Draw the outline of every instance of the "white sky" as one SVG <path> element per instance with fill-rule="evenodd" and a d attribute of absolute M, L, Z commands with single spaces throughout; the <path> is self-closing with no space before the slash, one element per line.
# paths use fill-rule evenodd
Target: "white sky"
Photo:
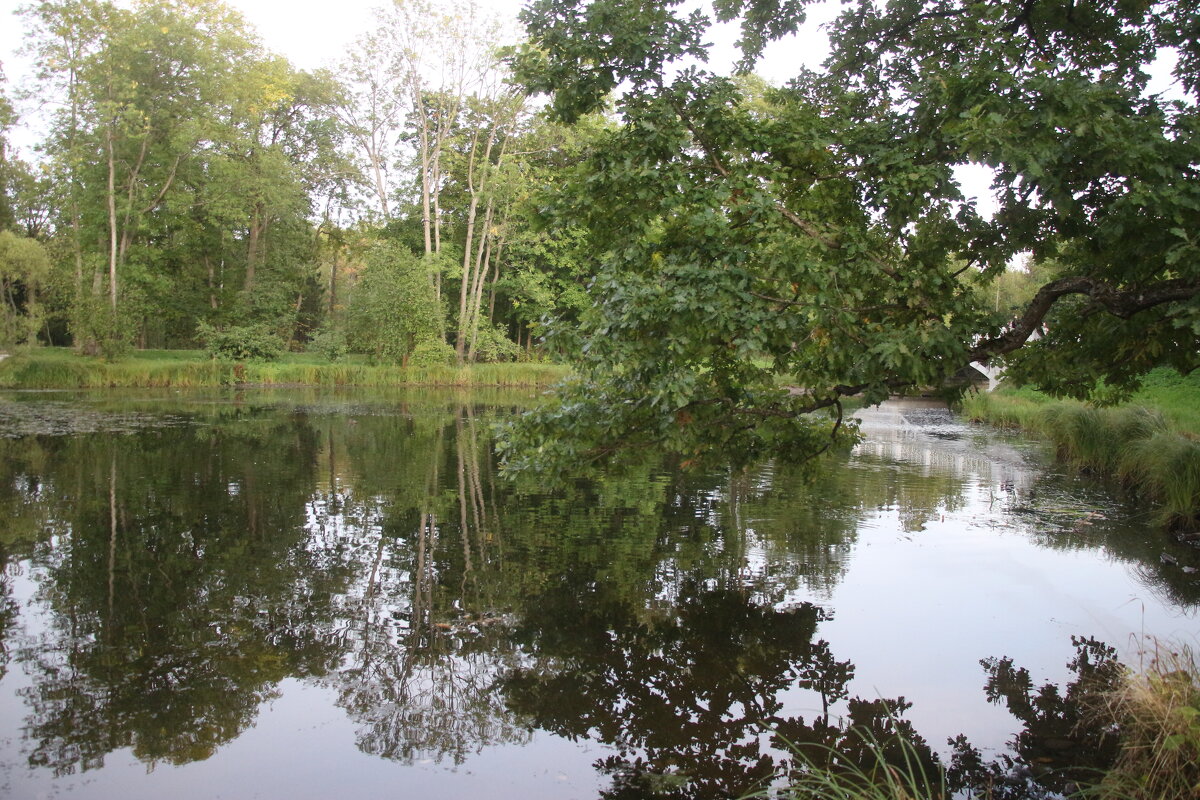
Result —
<path fill-rule="evenodd" d="M 330 16 L 328 0 L 227 0 L 229 4 L 241 10 L 247 19 L 258 31 L 269 48 L 285 55 L 297 66 L 310 69 L 335 63 L 357 36 L 366 31 L 371 23 L 371 9 L 379 5 L 379 0 L 339 0 L 336 14 Z M 811 24 L 800 40 L 776 45 L 769 50 L 760 72 L 773 81 L 781 82 L 796 74 L 800 66 L 817 67 L 824 58 L 828 48 L 828 38 Z M 729 28 L 714 35 L 716 59 L 729 64 L 738 57 L 733 45 L 737 31 Z M 517 12 L 525 5 L 524 0 L 489 0 L 485 4 L 488 10 L 516 25 Z M 840 7 L 836 2 L 827 2 L 810 13 L 810 24 L 828 21 Z"/>
<path fill-rule="evenodd" d="M 241 11 L 269 49 L 285 56 L 297 66 L 306 69 L 332 66 L 341 59 L 356 38 L 366 32 L 371 24 L 373 8 L 381 4 L 380 0 L 248 0 L 226 0 Z M 809 11 L 809 22 L 796 38 L 770 44 L 757 71 L 772 82 L 781 83 L 797 73 L 801 67 L 817 68 L 828 52 L 828 39 L 819 25 L 830 20 L 841 7 L 837 0 L 827 0 Z M 13 97 L 12 87 L 22 85 L 29 67 L 28 61 L 16 55 L 24 36 L 24 21 L 14 13 L 25 0 L 0 0 L 0 58 L 9 82 L 5 93 Z M 719 70 L 736 60 L 738 54 L 733 44 L 737 37 L 736 26 L 725 26 L 709 33 L 713 45 L 710 66 Z M 967 167 L 960 170 L 959 175 L 969 193 L 980 198 L 980 210 L 985 211 L 991 207 L 988 189 L 989 175 L 984 169 Z M 486 7 L 502 17 L 514 21 L 524 0 L 487 0 Z M 28 157 L 36 137 L 28 129 L 13 131 L 12 141 Z M 1159 90 L 1167 84 L 1159 77 L 1151 91 Z M 703 0 L 689 0 L 688 6 L 699 5 Z M 29 116 L 29 109 L 18 107 L 19 111 Z M 1170 72 L 1159 65 L 1158 73 Z"/>
<path fill-rule="evenodd" d="M 372 9 L 382 4 L 382 0 L 259 0 L 225 0 L 228 4 L 240 11 L 268 48 L 285 56 L 295 65 L 306 70 L 331 66 L 341 59 L 356 38 L 368 31 L 372 23 Z M 838 8 L 838 2 L 828 2 L 810 13 L 810 23 L 798 39 L 769 47 L 759 72 L 777 84 L 794 75 L 801 66 L 817 67 L 827 53 L 828 39 L 813 23 L 827 21 Z M 0 58 L 10 85 L 19 84 L 28 69 L 28 61 L 17 55 L 25 34 L 24 20 L 15 13 L 26 0 L 0 0 Z M 738 34 L 734 25 L 712 31 L 714 67 L 730 64 L 738 57 L 733 44 Z M 525 0 L 485 0 L 485 8 L 516 26 L 516 16 Z"/>

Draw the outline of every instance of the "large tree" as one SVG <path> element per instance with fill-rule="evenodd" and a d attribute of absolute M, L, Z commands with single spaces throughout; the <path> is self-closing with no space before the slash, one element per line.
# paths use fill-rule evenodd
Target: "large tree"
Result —
<path fill-rule="evenodd" d="M 783 89 L 749 92 L 752 84 L 702 69 L 709 20 L 700 11 L 682 15 L 673 0 L 536 0 L 523 15 L 533 42 L 516 60 L 517 74 L 531 91 L 550 93 L 554 115 L 569 122 L 614 100 L 621 127 L 602 137 L 556 195 L 550 221 L 585 225 L 596 263 L 592 309 L 582 321 L 579 380 L 521 423 L 508 443 L 510 468 L 602 459 L 630 445 L 662 444 L 694 457 L 709 452 L 813 454 L 840 434 L 840 399 L 854 394 L 876 403 L 894 392 L 938 383 L 971 361 L 1003 363 L 1010 374 L 1061 394 L 1085 396 L 1100 383 L 1130 389 L 1146 370 L 1165 363 L 1190 371 L 1200 359 L 1200 287 L 1197 81 L 1200 74 L 1200 4 L 1189 2 L 1033 0 L 982 3 L 965 0 L 858 0 L 831 28 L 832 53 L 822 73 L 802 73 Z M 741 21 L 747 69 L 769 40 L 793 34 L 804 22 L 804 0 L 716 0 L 717 17 Z M 1052 276 L 1015 315 L 999 313 L 986 290 L 1022 252 L 1056 264 Z M 999 208 L 989 219 L 964 194 L 954 168 L 968 163 L 990 167 Z M 1164 47 L 1178 54 L 1176 99 L 1147 93 L 1147 67 Z M 835 421 L 810 412 L 836 408 Z"/>
<path fill-rule="evenodd" d="M 298 320 L 318 304 L 316 241 L 310 222 L 316 200 L 342 195 L 348 169 L 336 152 L 341 131 L 332 111 L 343 90 L 329 73 L 306 73 L 266 51 L 239 15 L 225 5 L 205 0 L 140 0 L 130 8 L 103 0 L 57 0 L 28 7 L 30 49 L 37 58 L 39 89 L 56 107 L 42 151 L 53 182 L 50 224 L 40 225 L 28 202 L 19 209 L 26 231 L 44 227 L 73 263 L 72 331 L 77 344 L 119 343 L 135 335 L 142 346 L 189 342 L 197 320 L 268 323 L 287 339 L 311 326 Z"/>

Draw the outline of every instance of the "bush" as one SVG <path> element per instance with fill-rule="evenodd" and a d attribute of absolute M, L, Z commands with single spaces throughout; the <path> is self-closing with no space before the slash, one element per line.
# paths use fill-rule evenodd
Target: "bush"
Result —
<path fill-rule="evenodd" d="M 475 362 L 492 363 L 517 360 L 522 353 L 520 346 L 507 337 L 504 332 L 494 325 L 486 324 L 481 324 L 475 343 Z"/>
<path fill-rule="evenodd" d="M 308 350 L 322 356 L 332 363 L 342 360 L 349 352 L 345 334 L 339 330 L 329 327 L 321 327 L 309 342 Z"/>
<path fill-rule="evenodd" d="M 130 332 L 133 326 L 122 312 L 113 309 L 105 297 L 84 297 L 74 304 L 71 311 L 70 328 L 76 347 L 87 356 L 102 356 L 109 362 L 115 361 L 127 354 L 132 347 Z"/>
<path fill-rule="evenodd" d="M 427 339 L 417 344 L 410 355 L 408 365 L 413 368 L 445 367 L 454 363 L 456 356 L 455 349 L 440 339 Z"/>
<path fill-rule="evenodd" d="M 365 258 L 366 264 L 352 293 L 346 317 L 348 338 L 355 351 L 367 353 L 375 364 L 402 364 L 420 342 L 441 338 L 444 334 L 444 311 L 431 282 L 428 263 L 395 243 L 380 242 L 368 249 Z"/>
<path fill-rule="evenodd" d="M 246 361 L 277 361 L 284 352 L 285 343 L 264 325 L 231 326 L 220 329 L 200 320 L 197 327 L 197 336 L 211 358 L 241 362 Z"/>

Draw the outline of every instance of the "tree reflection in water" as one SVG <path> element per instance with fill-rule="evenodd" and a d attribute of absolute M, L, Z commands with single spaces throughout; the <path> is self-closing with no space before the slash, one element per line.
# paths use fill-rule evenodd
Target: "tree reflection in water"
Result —
<path fill-rule="evenodd" d="M 335 565 L 304 546 L 303 512 L 315 449 L 311 428 L 300 418 L 249 415 L 234 425 L 132 437 L 84 437 L 54 442 L 54 466 L 39 489 L 50 502 L 49 524 L 54 537 L 33 547 L 41 601 L 49 611 L 44 632 L 22 641 L 18 654 L 34 681 L 23 693 L 30 712 L 25 734 L 32 745 L 28 760 L 59 775 L 102 766 L 106 753 L 128 747 L 143 761 L 181 763 L 203 759 L 246 729 L 281 678 L 319 674 L 336 664 L 337 655 L 309 601 L 346 578 Z M 264 439 L 271 441 L 277 456 L 265 464 L 259 447 Z"/>
<path fill-rule="evenodd" d="M 605 595 L 602 585 L 591 582 L 559 585 L 534 600 L 541 613 L 527 617 L 514 634 L 524 649 L 533 654 L 533 662 L 509 673 L 500 685 L 512 709 L 536 726 L 570 738 L 592 738 L 617 747 L 617 752 L 599 764 L 614 780 L 604 796 L 614 798 L 660 797 L 697 798 L 735 797 L 768 786 L 786 767 L 788 757 L 783 738 L 822 761 L 826 751 L 808 747 L 815 742 L 850 753 L 851 727 L 859 725 L 884 739 L 906 736 L 932 770 L 933 753 L 901 718 L 904 702 L 849 699 L 845 724 L 829 712 L 847 698 L 854 665 L 836 660 L 825 641 L 813 638 L 826 613 L 810 603 L 784 609 L 757 604 L 736 587 L 708 589 L 688 584 L 673 604 L 644 612 Z M 782 716 L 781 693 L 794 688 L 808 689 L 818 695 L 823 711 L 810 719 Z M 763 733 L 775 731 L 769 746 Z"/>
<path fill-rule="evenodd" d="M 1063 690 L 1051 682 L 1036 687 L 1027 669 L 1016 667 L 1010 658 L 989 658 L 981 662 L 988 676 L 985 691 L 991 703 L 1003 703 L 1023 727 L 1010 743 L 1012 752 L 985 763 L 980 752 L 961 735 L 951 742 L 954 749 L 950 774 L 953 787 L 984 787 L 995 800 L 1019 800 L 1058 797 L 1076 790 L 1080 785 L 1096 779 L 1115 761 L 1121 733 L 1108 722 L 1103 712 L 1107 698 L 1120 686 L 1124 670 L 1113 648 L 1092 638 L 1072 637 L 1076 653 L 1068 667 L 1075 677 Z"/>
<path fill-rule="evenodd" d="M 905 718 L 907 700 L 854 697 L 854 668 L 817 635 L 829 612 L 794 596 L 826 597 L 841 580 L 861 522 L 880 508 L 900 508 L 906 525 L 920 526 L 962 502 L 962 482 L 939 472 L 906 476 L 860 457 L 859 466 L 799 476 L 768 463 L 746 472 L 686 474 L 653 459 L 624 473 L 551 491 L 496 482 L 488 432 L 490 411 L 462 403 L 382 408 L 368 404 L 327 409 L 247 404 L 216 408 L 192 424 L 106 436 L 92 434 L 0 442 L 0 507 L 11 519 L 0 544 L 38 588 L 36 598 L 14 599 L 11 579 L 0 579 L 0 678 L 11 655 L 29 675 L 24 751 L 30 763 L 62 774 L 101 767 L 107 754 L 125 747 L 150 765 L 204 760 L 248 728 L 285 677 L 329 687 L 356 726 L 359 749 L 390 760 L 461 762 L 488 746 L 529 743 L 536 728 L 613 747 L 598 766 L 611 775 L 608 797 L 729 797 L 760 788 L 801 765 L 791 746 L 813 761 L 840 768 L 873 763 L 860 734 L 869 731 L 894 763 L 915 756 L 926 772 L 939 765 L 931 747 Z M 989 763 L 965 740 L 956 741 L 949 774 L 954 785 L 991 785 L 1003 799 L 1059 792 L 1110 757 L 1114 739 L 1101 730 L 1080 736 L 1087 703 L 1118 671 L 1110 649 L 1080 639 L 1075 680 L 1064 690 L 1034 686 L 1029 675 L 1004 658 L 988 662 L 987 696 L 1006 705 L 1026 729 L 1013 741 L 1013 754 Z M 37 624 L 21 620 L 22 609 L 38 610 Z M 1104 544 L 1120 558 L 1118 538 Z"/>

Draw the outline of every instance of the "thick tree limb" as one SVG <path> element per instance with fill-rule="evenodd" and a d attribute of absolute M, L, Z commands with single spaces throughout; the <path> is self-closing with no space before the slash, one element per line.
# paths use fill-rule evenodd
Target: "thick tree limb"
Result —
<path fill-rule="evenodd" d="M 985 364 L 992 358 L 1016 351 L 1026 343 L 1058 300 L 1069 295 L 1086 295 L 1093 301 L 1093 310 L 1105 312 L 1122 319 L 1128 319 L 1141 312 L 1169 303 L 1190 300 L 1200 295 L 1200 279 L 1178 279 L 1163 281 L 1145 288 L 1121 290 L 1101 280 L 1086 276 L 1073 276 L 1055 280 L 1043 286 L 1023 312 L 1003 334 L 980 342 L 968 352 L 962 366 L 977 361 Z M 837 385 L 828 389 L 828 394 L 797 409 L 796 413 L 805 414 L 834 406 L 841 398 L 861 394 L 874 384 L 868 383 Z M 915 385 L 913 381 L 893 376 L 881 381 L 891 391 L 910 389 Z"/>
<path fill-rule="evenodd" d="M 1046 316 L 1058 300 L 1069 295 L 1084 295 L 1089 297 L 1097 308 L 1121 319 L 1128 319 L 1138 313 L 1167 303 L 1190 300 L 1200 294 L 1200 279 L 1176 279 L 1163 281 L 1145 288 L 1121 290 L 1101 280 L 1087 276 L 1072 276 L 1058 279 L 1045 285 L 1040 289 L 1021 316 L 1001 335 L 981 342 L 969 351 L 968 360 L 986 363 L 991 358 L 1013 352 L 1023 346 L 1036 329 L 1040 327 Z"/>

